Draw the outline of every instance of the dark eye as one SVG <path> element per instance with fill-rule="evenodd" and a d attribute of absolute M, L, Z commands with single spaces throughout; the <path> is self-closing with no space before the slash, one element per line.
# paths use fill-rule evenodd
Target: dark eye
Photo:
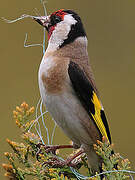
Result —
<path fill-rule="evenodd" d="M 61 21 L 61 17 L 60 16 L 56 16 L 55 18 L 55 22 L 58 23 Z"/>
<path fill-rule="evenodd" d="M 60 22 L 61 22 L 61 17 L 56 15 L 55 15 L 51 17 L 51 25 L 54 25 Z"/>

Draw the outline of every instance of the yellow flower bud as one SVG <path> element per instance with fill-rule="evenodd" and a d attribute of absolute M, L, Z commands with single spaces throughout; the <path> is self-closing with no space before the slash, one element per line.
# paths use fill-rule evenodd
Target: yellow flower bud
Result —
<path fill-rule="evenodd" d="M 2 167 L 7 171 L 12 171 L 13 170 L 13 166 L 9 164 L 2 164 Z"/>
<path fill-rule="evenodd" d="M 26 109 L 24 110 L 28 109 L 29 105 L 28 107 L 28 104 L 25 103 L 27 102 L 23 102 L 20 107 Z"/>
<path fill-rule="evenodd" d="M 34 113 L 35 109 L 34 107 L 31 107 L 29 111 L 30 113 Z"/>
<path fill-rule="evenodd" d="M 4 175 L 4 176 L 9 178 L 13 178 L 13 174 L 12 173 L 6 172 Z"/>
<path fill-rule="evenodd" d="M 14 116 L 17 116 L 18 114 L 18 112 L 14 110 L 13 113 Z"/>
<path fill-rule="evenodd" d="M 7 158 L 9 156 L 9 152 L 5 152 L 4 154 Z"/>
<path fill-rule="evenodd" d="M 16 106 L 16 110 L 21 113 L 24 111 L 18 106 Z"/>

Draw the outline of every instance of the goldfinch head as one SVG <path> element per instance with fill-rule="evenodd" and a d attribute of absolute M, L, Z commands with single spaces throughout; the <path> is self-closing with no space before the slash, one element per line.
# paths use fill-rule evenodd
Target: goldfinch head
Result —
<path fill-rule="evenodd" d="M 51 41 L 54 45 L 55 44 L 60 47 L 62 47 L 72 42 L 78 38 L 79 37 L 86 37 L 86 35 L 81 19 L 78 15 L 78 14 L 71 10 L 66 10 L 62 9 L 55 12 L 48 16 L 35 17 L 34 19 L 40 24 L 44 27 L 45 27 L 48 33 L 48 38 L 51 44 Z"/>

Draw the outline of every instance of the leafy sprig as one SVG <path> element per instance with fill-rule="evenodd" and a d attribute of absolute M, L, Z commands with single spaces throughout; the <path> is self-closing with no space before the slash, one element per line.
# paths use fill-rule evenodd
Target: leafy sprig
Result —
<path fill-rule="evenodd" d="M 7 139 L 7 142 L 10 146 L 13 152 L 13 153 L 6 152 L 4 155 L 8 160 L 8 164 L 3 163 L 2 167 L 6 170 L 5 176 L 9 178 L 7 179 L 14 180 L 24 180 L 31 176 L 31 179 L 40 180 L 52 179 L 53 180 L 60 180 L 77 179 L 77 175 L 82 166 L 86 171 L 89 177 L 82 176 L 86 179 L 101 180 L 101 174 L 103 178 L 109 180 L 115 180 L 113 179 L 119 180 L 130 179 L 129 171 L 130 167 L 130 163 L 128 159 L 121 159 L 119 153 L 113 153 L 113 145 L 108 144 L 104 136 L 102 142 L 98 141 L 97 140 L 97 144 L 94 144 L 94 148 L 98 156 L 99 156 L 103 159 L 102 168 L 103 172 L 100 174 L 96 173 L 96 175 L 92 177 L 91 171 L 88 166 L 87 160 L 85 155 L 81 156 L 77 159 L 77 165 L 75 168 L 78 172 L 77 174 L 73 172 L 70 166 L 56 167 L 47 162 L 53 161 L 54 162 L 62 158 L 59 153 L 55 155 L 51 153 L 47 153 L 42 145 L 40 138 L 34 133 L 30 131 L 32 125 L 35 120 L 30 120 L 34 112 L 34 107 L 29 107 L 29 105 L 24 102 L 13 111 L 13 116 L 15 120 L 16 124 L 21 130 L 21 136 L 23 143 L 18 143 Z M 73 151 L 72 155 L 77 152 Z"/>

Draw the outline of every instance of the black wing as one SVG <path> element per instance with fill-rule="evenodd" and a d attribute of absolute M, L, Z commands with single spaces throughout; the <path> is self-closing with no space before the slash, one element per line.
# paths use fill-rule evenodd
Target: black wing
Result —
<path fill-rule="evenodd" d="M 101 136 L 105 136 L 111 144 L 111 137 L 107 121 L 102 105 L 98 97 L 95 92 L 93 87 L 83 71 L 81 69 L 75 62 L 70 61 L 69 67 L 68 69 L 68 73 L 74 89 L 83 106 L 99 130 Z"/>

